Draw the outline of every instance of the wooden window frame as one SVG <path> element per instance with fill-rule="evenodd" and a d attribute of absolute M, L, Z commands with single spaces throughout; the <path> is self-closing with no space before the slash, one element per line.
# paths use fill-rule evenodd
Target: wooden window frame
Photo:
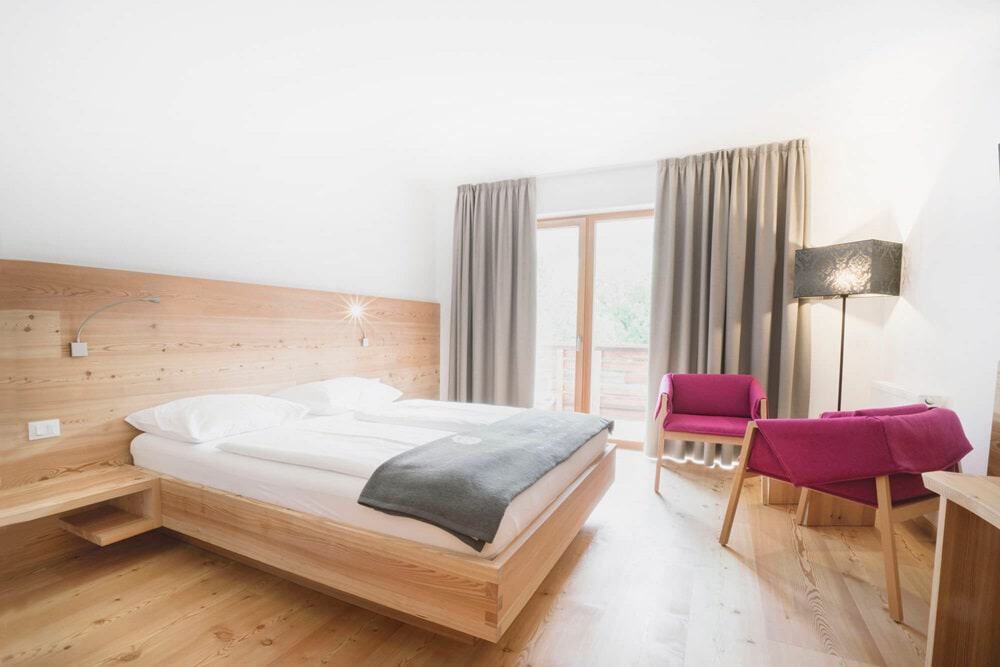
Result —
<path fill-rule="evenodd" d="M 591 404 L 591 368 L 593 352 L 593 313 L 595 257 L 595 228 L 598 223 L 622 219 L 652 218 L 655 212 L 651 207 L 608 212 L 568 216 L 546 217 L 537 220 L 538 230 L 565 227 L 577 227 L 579 237 L 577 315 L 577 345 L 575 363 L 574 410 L 589 413 Z M 642 442 L 610 438 L 609 440 L 624 448 L 642 449 Z"/>

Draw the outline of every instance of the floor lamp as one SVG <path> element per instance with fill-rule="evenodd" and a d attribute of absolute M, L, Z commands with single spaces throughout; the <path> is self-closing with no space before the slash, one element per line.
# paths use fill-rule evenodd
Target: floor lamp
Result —
<path fill-rule="evenodd" d="M 795 298 L 841 298 L 841 312 L 837 410 L 842 408 L 844 352 L 847 298 L 851 296 L 873 295 L 898 296 L 900 289 L 902 254 L 902 244 L 872 239 L 821 247 L 796 250 L 795 255 L 794 292 Z"/>

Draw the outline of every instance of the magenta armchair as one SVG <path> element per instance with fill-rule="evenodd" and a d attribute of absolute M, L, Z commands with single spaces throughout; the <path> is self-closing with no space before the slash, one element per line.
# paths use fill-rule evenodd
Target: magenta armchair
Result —
<path fill-rule="evenodd" d="M 663 376 L 655 416 L 659 423 L 654 491 L 659 494 L 662 461 L 666 439 L 741 445 L 748 434 L 748 427 L 756 419 L 767 419 L 767 400 L 762 387 L 753 376 L 733 374 L 668 374 Z"/>
<path fill-rule="evenodd" d="M 824 493 L 875 508 L 885 562 L 889 612 L 898 623 L 903 617 L 892 524 L 935 511 L 939 498 L 924 486 L 920 475 L 924 472 L 953 469 L 972 448 L 955 413 L 949 410 L 916 405 L 845 413 L 826 413 L 819 419 L 776 419 L 756 422 L 748 431 L 748 442 L 741 455 L 720 537 L 720 544 L 727 545 L 744 480 L 750 476 L 761 475 L 802 487 L 796 520 L 801 524 L 810 496 L 815 493 Z"/>

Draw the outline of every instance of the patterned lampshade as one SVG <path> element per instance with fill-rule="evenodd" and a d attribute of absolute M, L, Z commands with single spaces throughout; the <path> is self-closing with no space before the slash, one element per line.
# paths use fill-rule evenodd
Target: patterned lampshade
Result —
<path fill-rule="evenodd" d="M 870 239 L 861 241 L 797 250 L 795 256 L 794 296 L 798 298 L 805 297 L 827 297 L 853 295 L 899 295 L 900 289 L 902 254 L 902 244 Z"/>

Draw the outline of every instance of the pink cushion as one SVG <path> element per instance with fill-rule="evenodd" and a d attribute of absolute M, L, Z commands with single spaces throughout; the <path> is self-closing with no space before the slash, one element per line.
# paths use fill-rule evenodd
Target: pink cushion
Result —
<path fill-rule="evenodd" d="M 877 492 L 874 478 L 870 478 L 825 485 L 816 485 L 811 488 L 874 507 L 877 507 Z M 920 475 L 902 473 L 890 475 L 890 486 L 893 505 L 934 496 L 935 494 L 925 488 Z"/>
<path fill-rule="evenodd" d="M 791 483 L 789 475 L 785 468 L 775 455 L 773 450 L 757 430 L 754 437 L 753 445 L 750 451 L 750 458 L 747 464 L 747 469 L 756 473 Z"/>
<path fill-rule="evenodd" d="M 683 414 L 751 418 L 760 417 L 760 402 L 764 395 L 763 390 L 758 382 L 750 375 L 727 374 L 667 374 L 661 382 L 660 394 L 667 394 L 670 411 Z"/>
<path fill-rule="evenodd" d="M 891 474 L 893 503 L 933 495 L 923 487 L 919 473 L 951 468 L 972 449 L 954 412 L 943 409 L 929 409 L 914 413 L 871 417 L 842 417 L 833 419 L 767 420 L 758 421 L 759 436 L 755 438 L 748 466 L 753 471 L 871 505 L 876 504 L 874 477 Z"/>
<path fill-rule="evenodd" d="M 921 403 L 899 406 L 863 409 L 852 411 L 842 411 L 838 412 L 834 411 L 821 413 L 820 418 L 831 418 L 865 416 L 890 416 L 922 413 L 930 409 L 927 405 Z"/>
<path fill-rule="evenodd" d="M 837 483 L 811 485 L 809 488 L 874 507 L 877 506 L 877 496 L 874 477 Z M 919 475 L 907 474 L 890 475 L 890 486 L 893 505 L 935 495 L 925 488 Z M 783 481 L 792 483 L 784 469 L 769 447 L 760 447 L 760 440 L 756 440 L 751 452 L 752 471 Z"/>
<path fill-rule="evenodd" d="M 844 417 L 836 419 L 789 419 L 759 420 L 757 424 L 761 437 L 755 440 L 748 465 L 755 469 L 756 462 L 753 453 L 760 444 L 772 450 L 788 479 L 798 486 L 803 486 L 871 477 L 893 470 L 893 462 L 889 452 L 882 442 L 881 428 L 875 418 Z"/>
<path fill-rule="evenodd" d="M 750 420 L 746 418 L 736 417 L 712 416 L 672 413 L 666 419 L 665 431 L 684 432 L 735 437 L 742 437 Z"/>
<path fill-rule="evenodd" d="M 933 408 L 917 414 L 889 416 L 878 418 L 884 427 L 887 443 L 893 459 L 902 472 L 918 473 L 949 468 L 959 462 L 972 448 L 965 435 L 960 421 L 955 413 L 947 409 Z"/>

